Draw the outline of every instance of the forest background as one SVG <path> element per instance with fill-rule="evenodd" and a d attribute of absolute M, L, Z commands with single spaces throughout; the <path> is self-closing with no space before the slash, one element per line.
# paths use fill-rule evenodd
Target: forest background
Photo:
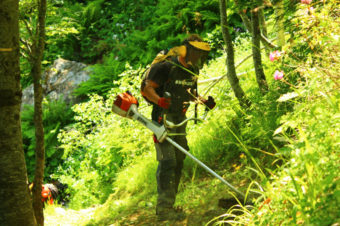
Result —
<path fill-rule="evenodd" d="M 62 102 L 45 99 L 42 103 L 45 157 L 44 183 L 58 180 L 69 187 L 65 191 L 69 197 L 67 203 L 68 209 L 94 208 L 91 218 L 81 217 L 74 225 L 152 224 L 156 199 L 156 188 L 155 173 L 157 165 L 150 131 L 135 122 L 120 118 L 111 112 L 112 101 L 117 94 L 129 90 L 140 99 L 140 113 L 150 116 L 150 107 L 140 98 L 139 87 L 142 74 L 159 51 L 179 45 L 188 33 L 198 33 L 211 45 L 212 49 L 207 66 L 202 69 L 200 80 L 223 77 L 210 83 L 200 84 L 200 94 L 215 96 L 217 106 L 202 123 L 189 124 L 189 151 L 245 193 L 253 203 L 253 207 L 247 207 L 242 203 L 227 209 L 218 201 L 231 196 L 227 187 L 212 177 L 190 160 L 185 161 L 184 176 L 177 202 L 189 214 L 186 224 L 192 225 L 229 223 L 233 224 L 268 225 L 287 224 L 336 225 L 340 219 L 339 160 L 339 31 L 339 16 L 338 1 L 228 1 L 224 10 L 225 0 L 176 1 L 135 1 L 127 0 L 123 1 L 47 0 L 45 49 L 42 60 L 42 67 L 47 69 L 58 57 L 88 64 L 91 78 L 77 89 L 75 94 L 83 99 L 82 103 L 72 106 Z M 25 88 L 34 82 L 29 48 L 34 42 L 32 34 L 38 27 L 39 3 L 29 0 L 20 0 L 19 5 L 21 52 L 20 62 L 21 86 Z M 28 181 L 33 181 L 36 167 L 36 141 L 34 117 L 34 106 L 25 106 L 21 113 L 22 136 L 28 176 Z M 232 64 L 236 65 L 237 81 L 241 90 L 241 99 L 232 84 Z M 255 32 L 257 27 L 266 40 L 261 42 L 267 48 L 260 48 L 257 42 L 261 39 Z M 58 215 L 53 207 L 48 207 L 45 213 L 49 216 Z M 231 42 L 234 53 L 228 52 Z M 194 109 L 190 108 L 189 115 L 194 115 Z M 205 110 L 198 108 L 199 116 Z M 236 64 L 230 61 L 235 57 Z M 258 26 L 253 24 L 258 19 Z"/>

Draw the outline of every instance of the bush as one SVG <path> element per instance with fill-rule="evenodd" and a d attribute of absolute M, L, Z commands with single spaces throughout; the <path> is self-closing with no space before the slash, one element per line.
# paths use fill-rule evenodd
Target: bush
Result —
<path fill-rule="evenodd" d="M 59 144 L 60 144 L 57 140 L 57 136 L 61 129 L 65 126 L 73 122 L 73 113 L 70 108 L 65 102 L 61 101 L 43 101 L 43 123 L 44 127 L 45 157 L 45 164 L 44 179 L 50 179 L 50 175 L 52 175 L 56 170 L 58 166 L 62 161 L 63 150 L 59 148 Z M 29 181 L 33 181 L 35 168 L 35 137 L 34 114 L 34 107 L 27 105 L 24 109 L 21 114 L 22 126 L 22 132 L 25 156 L 28 174 Z"/>
<path fill-rule="evenodd" d="M 73 106 L 76 123 L 62 131 L 58 137 L 64 152 L 64 162 L 55 177 L 60 178 L 62 182 L 68 184 L 72 195 L 70 205 L 75 208 L 87 207 L 95 203 L 102 203 L 117 189 L 115 183 L 117 177 L 117 173 L 123 167 L 131 163 L 138 156 L 140 156 L 149 151 L 151 143 L 151 133 L 146 133 L 147 129 L 137 123 L 119 116 L 112 114 L 111 109 L 113 100 L 118 93 L 129 90 L 134 94 L 139 87 L 140 79 L 136 74 L 139 74 L 139 70 L 132 70 L 131 68 L 120 75 L 121 79 L 117 83 L 118 87 L 111 90 L 107 100 L 98 95 L 91 95 L 89 101 L 84 103 Z M 141 103 L 140 112 L 148 114 L 150 109 L 143 109 L 143 103 Z"/>

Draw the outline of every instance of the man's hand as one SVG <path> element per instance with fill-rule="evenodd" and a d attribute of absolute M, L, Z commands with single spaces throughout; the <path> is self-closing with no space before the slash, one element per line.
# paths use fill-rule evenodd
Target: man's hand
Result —
<path fill-rule="evenodd" d="M 206 100 L 203 102 L 209 109 L 213 109 L 216 105 L 216 104 L 213 97 L 212 96 L 208 96 L 208 100 Z"/>
<path fill-rule="evenodd" d="M 170 98 L 160 97 L 158 100 L 157 104 L 159 105 L 157 106 L 163 107 L 161 108 L 167 109 L 169 108 L 171 103 L 171 99 Z"/>

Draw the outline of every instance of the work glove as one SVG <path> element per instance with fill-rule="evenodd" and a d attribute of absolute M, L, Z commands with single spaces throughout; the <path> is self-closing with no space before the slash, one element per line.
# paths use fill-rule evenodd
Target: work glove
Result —
<path fill-rule="evenodd" d="M 158 104 L 157 102 L 158 106 L 159 106 L 165 109 L 168 109 L 169 108 L 171 103 L 171 99 L 169 98 L 161 97 L 160 99 L 159 97 Z"/>
<path fill-rule="evenodd" d="M 213 97 L 212 96 L 208 96 L 208 100 L 206 100 L 203 102 L 210 110 L 214 108 L 216 105 L 216 104 Z"/>

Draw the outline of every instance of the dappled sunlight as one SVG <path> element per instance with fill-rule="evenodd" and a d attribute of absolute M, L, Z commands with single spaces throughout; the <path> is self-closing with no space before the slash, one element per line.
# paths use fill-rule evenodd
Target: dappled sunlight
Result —
<path fill-rule="evenodd" d="M 48 226 L 80 226 L 84 225 L 94 217 L 94 212 L 96 208 L 97 207 L 86 208 L 88 209 L 75 210 L 57 205 L 48 205 L 44 210 L 45 225 Z"/>

